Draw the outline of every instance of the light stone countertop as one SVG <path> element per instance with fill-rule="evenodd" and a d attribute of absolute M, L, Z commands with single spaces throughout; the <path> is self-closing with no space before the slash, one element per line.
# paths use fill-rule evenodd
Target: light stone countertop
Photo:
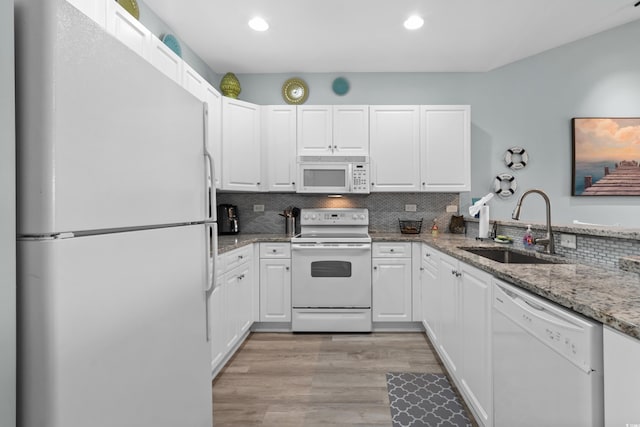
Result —
<path fill-rule="evenodd" d="M 498 278 L 520 287 L 569 309 L 609 326 L 637 339 L 640 339 L 640 274 L 634 272 L 618 270 L 609 270 L 582 264 L 569 263 L 553 264 L 503 264 L 468 252 L 459 248 L 474 246 L 495 247 L 504 245 L 488 241 L 479 241 L 471 237 L 441 232 L 436 239 L 427 232 L 415 235 L 397 233 L 379 233 L 371 232 L 373 242 L 394 241 L 422 242 L 440 251 L 489 273 Z M 259 242 L 289 242 L 291 237 L 280 234 L 257 234 L 243 235 L 234 236 L 219 236 L 219 254 L 249 244 Z M 562 257 L 553 255 L 552 259 L 563 261 Z M 538 254 L 536 256 L 544 258 L 549 256 Z"/>

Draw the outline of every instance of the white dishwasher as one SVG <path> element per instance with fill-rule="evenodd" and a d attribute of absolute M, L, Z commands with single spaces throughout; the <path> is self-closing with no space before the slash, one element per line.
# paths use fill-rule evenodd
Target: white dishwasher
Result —
<path fill-rule="evenodd" d="M 559 307 L 518 288 L 496 280 L 493 289 L 493 325 L 494 427 L 556 427 L 599 427 L 604 425 L 603 386 L 602 325 Z"/>

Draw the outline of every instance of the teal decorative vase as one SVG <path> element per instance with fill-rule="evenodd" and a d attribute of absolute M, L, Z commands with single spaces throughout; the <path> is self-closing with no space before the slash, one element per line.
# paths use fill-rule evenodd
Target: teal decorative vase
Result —
<path fill-rule="evenodd" d="M 220 84 L 220 89 L 223 95 L 232 98 L 237 98 L 241 91 L 240 83 L 236 76 L 233 73 L 229 72 L 222 77 Z"/>

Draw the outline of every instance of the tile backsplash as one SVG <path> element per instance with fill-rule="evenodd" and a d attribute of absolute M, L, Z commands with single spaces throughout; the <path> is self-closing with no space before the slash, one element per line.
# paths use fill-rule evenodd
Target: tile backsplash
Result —
<path fill-rule="evenodd" d="M 412 220 L 423 219 L 422 233 L 429 232 L 433 219 L 436 219 L 441 232 L 447 232 L 449 223 L 452 213 L 446 213 L 446 207 L 450 205 L 459 206 L 459 193 L 374 193 L 367 195 L 346 195 L 341 198 L 330 198 L 325 195 L 319 195 L 288 193 L 230 193 L 218 192 L 217 197 L 217 204 L 225 203 L 238 205 L 241 233 L 284 233 L 285 227 L 284 218 L 278 214 L 283 212 L 287 206 L 294 206 L 300 208 L 312 208 L 347 207 L 368 208 L 370 215 L 370 232 L 395 232 L 399 231 L 398 219 L 407 219 Z M 416 212 L 406 212 L 404 207 L 408 204 L 416 205 Z M 264 212 L 254 212 L 254 205 L 264 205 Z"/>

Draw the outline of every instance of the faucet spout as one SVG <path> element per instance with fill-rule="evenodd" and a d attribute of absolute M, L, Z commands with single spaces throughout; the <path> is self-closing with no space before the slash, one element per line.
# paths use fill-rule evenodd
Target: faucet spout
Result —
<path fill-rule="evenodd" d="M 535 244 L 540 244 L 544 246 L 544 252 L 550 254 L 555 254 L 555 247 L 553 235 L 551 227 L 551 205 L 549 197 L 542 190 L 536 189 L 530 189 L 522 194 L 517 202 L 517 203 L 512 215 L 512 219 L 519 220 L 523 200 L 531 193 L 537 193 L 544 199 L 546 207 L 546 234 L 545 238 L 539 238 L 535 239 Z"/>

